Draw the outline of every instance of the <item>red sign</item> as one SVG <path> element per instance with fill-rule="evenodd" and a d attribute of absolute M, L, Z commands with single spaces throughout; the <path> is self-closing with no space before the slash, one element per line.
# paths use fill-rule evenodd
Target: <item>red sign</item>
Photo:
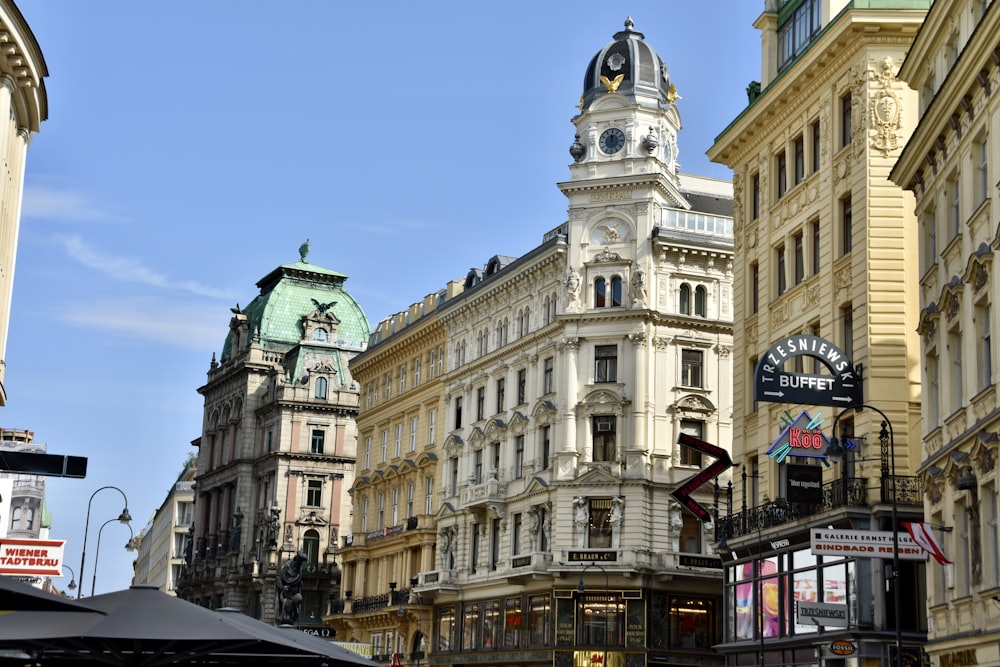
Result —
<path fill-rule="evenodd" d="M 64 540 L 46 540 L 2 538 L 0 542 L 0 574 L 15 575 L 21 575 L 62 576 L 62 565 Z"/>
<path fill-rule="evenodd" d="M 699 488 L 719 475 L 732 465 L 729 453 L 725 450 L 715 445 L 681 432 L 678 439 L 679 444 L 716 458 L 716 461 L 687 480 L 670 494 L 704 523 L 710 523 L 712 519 L 710 513 L 690 496 Z"/>

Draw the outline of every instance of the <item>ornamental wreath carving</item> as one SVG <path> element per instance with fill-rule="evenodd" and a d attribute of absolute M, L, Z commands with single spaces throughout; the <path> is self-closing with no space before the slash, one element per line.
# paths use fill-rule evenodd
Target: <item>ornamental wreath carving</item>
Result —
<path fill-rule="evenodd" d="M 881 63 L 881 72 L 877 75 L 882 88 L 870 99 L 870 113 L 872 125 L 874 132 L 873 146 L 885 156 L 899 147 L 899 134 L 901 127 L 901 109 L 900 100 L 893 89 L 896 81 L 892 57 L 886 56 Z"/>

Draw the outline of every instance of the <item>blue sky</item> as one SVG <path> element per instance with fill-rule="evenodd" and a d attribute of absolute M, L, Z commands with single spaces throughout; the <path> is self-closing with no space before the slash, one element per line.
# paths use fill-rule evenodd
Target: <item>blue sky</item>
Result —
<path fill-rule="evenodd" d="M 731 172 L 704 157 L 713 140 L 746 105 L 746 85 L 759 77 L 759 32 L 751 26 L 763 8 L 763 0 L 497 1 L 176 0 L 168 3 L 127 0 L 18 0 L 47 60 L 49 117 L 29 149 L 7 359 L 8 406 L 0 410 L 3 427 L 31 429 L 51 453 L 89 456 L 88 478 L 47 480 L 53 538 L 66 539 L 66 563 L 78 571 L 88 499 L 97 488 L 114 484 L 126 493 L 137 533 L 162 503 L 201 429 L 201 397 L 196 391 L 224 340 L 232 306 L 254 298 L 256 281 L 280 264 L 295 261 L 301 242 L 311 240 L 310 261 L 349 275 L 347 285 L 373 324 L 484 264 L 492 254 L 519 256 L 541 242 L 542 234 L 566 220 L 566 202 L 555 183 L 568 179 L 574 117 L 587 64 L 629 17 L 668 64 L 680 94 L 682 171 L 728 179 Z M 132 577 L 127 528 L 112 522 L 102 533 L 96 593 L 126 588 Z M 121 511 L 122 497 L 109 489 L 96 495 L 92 505 L 84 587 L 90 595 L 98 529 Z"/>

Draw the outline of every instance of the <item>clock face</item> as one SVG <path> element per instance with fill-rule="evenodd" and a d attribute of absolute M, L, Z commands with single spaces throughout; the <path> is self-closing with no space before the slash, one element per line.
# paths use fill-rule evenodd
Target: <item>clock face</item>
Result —
<path fill-rule="evenodd" d="M 607 154 L 613 154 L 619 151 L 624 146 L 625 138 L 623 131 L 617 128 L 609 128 L 602 133 L 599 140 L 599 146 L 602 151 Z"/>

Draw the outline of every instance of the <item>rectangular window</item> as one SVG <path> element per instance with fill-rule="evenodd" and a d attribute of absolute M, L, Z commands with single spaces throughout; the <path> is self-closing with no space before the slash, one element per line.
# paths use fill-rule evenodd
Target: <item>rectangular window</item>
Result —
<path fill-rule="evenodd" d="M 800 135 L 793 141 L 794 163 L 794 184 L 798 184 L 803 180 L 805 172 L 804 136 Z"/>
<path fill-rule="evenodd" d="M 322 507 L 322 487 L 323 485 L 321 480 L 309 480 L 307 483 L 307 490 L 306 497 L 307 505 L 311 507 Z"/>
<path fill-rule="evenodd" d="M 593 461 L 601 461 L 610 462 L 616 460 L 616 417 L 612 416 L 602 415 L 593 417 L 592 425 L 593 427 Z"/>
<path fill-rule="evenodd" d="M 384 463 L 388 460 L 388 430 L 383 430 L 382 434 L 381 447 L 381 462 Z"/>
<path fill-rule="evenodd" d="M 793 236 L 794 258 L 794 280 L 796 285 L 800 284 L 804 279 L 805 275 L 804 254 L 804 238 L 802 232 L 798 232 Z"/>
<path fill-rule="evenodd" d="M 399 368 L 399 393 L 401 394 L 405 391 L 406 387 L 406 369 L 405 365 Z"/>
<path fill-rule="evenodd" d="M 523 405 L 526 403 L 526 369 L 519 369 L 517 372 L 517 405 Z"/>
<path fill-rule="evenodd" d="M 760 272 L 759 266 L 756 262 L 752 263 L 750 268 L 751 280 L 751 312 L 755 314 L 759 312 L 759 294 Z"/>
<path fill-rule="evenodd" d="M 454 402 L 455 410 L 455 429 L 458 429 L 462 427 L 462 396 L 456 397 Z"/>
<path fill-rule="evenodd" d="M 394 449 L 394 457 L 397 458 L 401 456 L 401 446 L 403 431 L 403 424 L 399 422 L 396 426 L 395 434 Z"/>
<path fill-rule="evenodd" d="M 991 322 L 990 324 L 991 311 L 989 303 L 982 303 L 975 308 L 975 321 L 977 332 L 976 342 L 977 346 L 977 363 L 978 388 L 979 392 L 992 384 Z"/>
<path fill-rule="evenodd" d="M 841 244 L 842 255 L 848 254 L 852 251 L 853 227 L 852 201 L 850 196 L 840 199 L 840 218 Z"/>
<path fill-rule="evenodd" d="M 983 578 L 984 589 L 992 589 L 1000 585 L 1000 559 L 995 557 L 1000 551 L 1000 532 L 998 532 L 998 495 L 995 486 L 985 486 L 983 492 L 985 523 L 984 528 L 985 536 L 983 553 L 995 555 L 984 559 Z"/>
<path fill-rule="evenodd" d="M 550 627 L 555 624 L 552 619 L 550 597 L 548 594 L 528 597 L 528 647 L 538 648 L 551 646 Z"/>
<path fill-rule="evenodd" d="M 494 480 L 498 478 L 498 474 L 500 470 L 500 442 L 495 442 L 490 444 L 490 478 Z"/>
<path fill-rule="evenodd" d="M 483 479 L 483 462 L 484 454 L 482 449 L 474 451 L 474 465 L 473 470 L 472 483 L 477 485 L 482 483 Z"/>
<path fill-rule="evenodd" d="M 392 489 L 391 525 L 397 525 L 399 521 L 399 511 L 400 491 L 398 487 Z"/>
<path fill-rule="evenodd" d="M 925 396 L 923 402 L 926 409 L 927 430 L 932 430 L 937 426 L 940 419 L 940 392 L 939 363 L 936 350 L 929 350 L 925 356 Z"/>
<path fill-rule="evenodd" d="M 775 162 L 777 197 L 779 199 L 787 192 L 787 160 L 785 150 L 777 154 Z"/>
<path fill-rule="evenodd" d="M 540 431 L 541 447 L 541 469 L 546 471 L 549 467 L 550 451 L 550 439 L 551 427 L 547 425 L 541 427 Z"/>
<path fill-rule="evenodd" d="M 500 524 L 500 519 L 491 519 L 491 541 L 490 570 L 496 570 L 500 560 L 501 537 Z"/>
<path fill-rule="evenodd" d="M 430 409 L 428 412 L 428 444 L 434 444 L 436 440 L 435 429 L 436 431 L 436 409 Z"/>
<path fill-rule="evenodd" d="M 517 435 L 515 438 L 515 450 L 514 473 L 514 477 L 518 479 L 523 478 L 524 451 L 525 441 L 524 435 Z"/>
<path fill-rule="evenodd" d="M 970 542 L 972 535 L 970 528 L 969 512 L 963 500 L 956 504 L 955 511 L 956 531 L 956 549 L 954 570 L 956 579 L 956 597 L 964 597 L 970 595 L 970 576 L 972 568 Z"/>
<path fill-rule="evenodd" d="M 455 607 L 442 608 L 438 613 L 437 632 L 437 651 L 442 652 L 450 652 L 458 650 L 456 631 L 456 611 Z"/>
<path fill-rule="evenodd" d="M 311 434 L 311 439 L 310 452 L 314 454 L 324 454 L 325 434 L 324 430 L 314 429 Z"/>
<path fill-rule="evenodd" d="M 385 494 L 381 492 L 378 496 L 377 521 L 377 527 L 385 527 Z"/>
<path fill-rule="evenodd" d="M 778 297 L 783 295 L 787 289 L 786 266 L 786 255 L 785 246 L 782 244 L 776 248 L 775 253 L 776 285 Z"/>
<path fill-rule="evenodd" d="M 922 238 L 919 244 L 923 250 L 923 264 L 921 268 L 923 273 L 927 272 L 930 268 L 936 264 L 938 253 L 936 245 L 936 211 L 933 207 L 927 209 L 921 218 L 922 234 Z"/>
<path fill-rule="evenodd" d="M 505 411 L 505 378 L 501 378 L 496 381 L 496 408 L 495 413 L 499 414 Z"/>
<path fill-rule="evenodd" d="M 961 330 L 957 327 L 948 332 L 948 345 L 950 357 L 950 383 L 949 392 L 952 398 L 951 408 L 951 412 L 955 412 L 961 408 L 964 402 L 962 363 L 962 339 Z"/>
<path fill-rule="evenodd" d="M 476 420 L 479 421 L 483 420 L 485 415 L 485 387 L 479 387 L 476 391 Z"/>
<path fill-rule="evenodd" d="M 417 417 L 412 417 L 410 425 L 409 442 L 409 451 L 412 452 L 416 451 L 416 437 L 417 433 L 418 421 Z"/>
<path fill-rule="evenodd" d="M 757 413 L 759 409 L 759 402 L 756 396 L 754 380 L 754 377 L 758 361 L 758 357 L 751 357 L 749 360 L 749 371 L 746 375 L 747 381 L 747 390 L 746 394 L 750 399 L 750 413 Z"/>
<path fill-rule="evenodd" d="M 451 457 L 450 478 L 450 482 L 449 495 L 454 496 L 458 495 L 459 457 Z"/>
<path fill-rule="evenodd" d="M 818 275 L 820 271 L 821 261 L 820 221 L 818 219 L 811 222 L 812 266 L 812 275 Z"/>
<path fill-rule="evenodd" d="M 414 387 L 418 386 L 420 381 L 421 365 L 421 360 L 418 358 L 414 360 L 413 379 L 413 383 Z"/>
<path fill-rule="evenodd" d="M 811 134 L 812 156 L 811 155 L 812 169 L 812 173 L 819 171 L 821 154 L 821 143 L 820 124 L 819 120 L 817 120 L 811 124 Z"/>
<path fill-rule="evenodd" d="M 854 351 L 853 344 L 854 339 L 853 322 L 853 304 L 847 304 L 841 308 L 842 336 L 842 348 L 847 358 L 852 360 Z"/>
<path fill-rule="evenodd" d="M 371 436 L 367 436 L 365 441 L 364 460 L 364 468 L 366 469 L 371 467 L 371 450 L 372 440 Z"/>
<path fill-rule="evenodd" d="M 946 186 L 949 206 L 950 230 L 953 238 L 957 236 L 961 233 L 961 218 L 960 185 L 957 172 L 950 177 Z"/>
<path fill-rule="evenodd" d="M 544 358 L 543 365 L 543 394 L 548 394 L 553 392 L 553 367 L 554 361 L 552 357 Z"/>
<path fill-rule="evenodd" d="M 478 603 L 466 603 L 463 608 L 463 636 L 462 649 L 466 651 L 475 650 L 480 648 L 481 619 Z"/>
<path fill-rule="evenodd" d="M 415 486 L 413 482 L 409 482 L 407 489 L 407 494 L 406 515 L 408 519 L 413 517 L 414 507 Z"/>
<path fill-rule="evenodd" d="M 755 173 L 751 178 L 751 206 L 752 220 L 757 220 L 760 216 L 760 173 Z"/>
<path fill-rule="evenodd" d="M 386 373 L 385 378 L 385 398 L 388 402 L 391 396 L 392 382 L 392 373 Z"/>
<path fill-rule="evenodd" d="M 515 556 L 521 554 L 521 542 L 522 520 L 522 513 L 515 513 L 513 516 L 513 530 L 511 538 L 512 540 L 512 550 L 511 555 Z"/>
<path fill-rule="evenodd" d="M 504 602 L 504 625 L 503 648 L 519 648 L 522 644 L 521 640 L 524 621 L 520 597 L 507 598 Z"/>
<path fill-rule="evenodd" d="M 617 382 L 617 345 L 597 345 L 595 348 L 595 383 L 604 383 Z"/>
<path fill-rule="evenodd" d="M 368 498 L 363 498 L 361 505 L 361 533 L 368 533 Z"/>
<path fill-rule="evenodd" d="M 976 173 L 977 201 L 980 202 L 986 201 L 989 197 L 988 156 L 988 145 L 986 135 L 982 135 L 975 144 L 974 149 L 974 159 L 976 162 Z"/>
<path fill-rule="evenodd" d="M 429 515 L 433 513 L 433 496 L 434 476 L 429 476 L 425 478 L 425 513 Z"/>
<path fill-rule="evenodd" d="M 841 147 L 847 147 L 851 142 L 851 126 L 852 120 L 851 116 L 852 106 L 852 97 L 850 91 L 840 99 L 840 119 Z"/>
<path fill-rule="evenodd" d="M 685 446 L 679 444 L 680 450 L 680 464 L 682 465 L 702 467 L 702 453 Z M 700 421 L 690 420 L 682 420 L 680 426 L 681 432 L 700 440 L 704 440 L 704 423 Z"/>
<path fill-rule="evenodd" d="M 684 349 L 682 352 L 682 370 L 681 385 L 688 387 L 703 388 L 703 352 L 700 350 Z"/>
<path fill-rule="evenodd" d="M 591 498 L 589 501 L 588 548 L 610 548 L 612 531 L 610 522 L 611 498 Z"/>

